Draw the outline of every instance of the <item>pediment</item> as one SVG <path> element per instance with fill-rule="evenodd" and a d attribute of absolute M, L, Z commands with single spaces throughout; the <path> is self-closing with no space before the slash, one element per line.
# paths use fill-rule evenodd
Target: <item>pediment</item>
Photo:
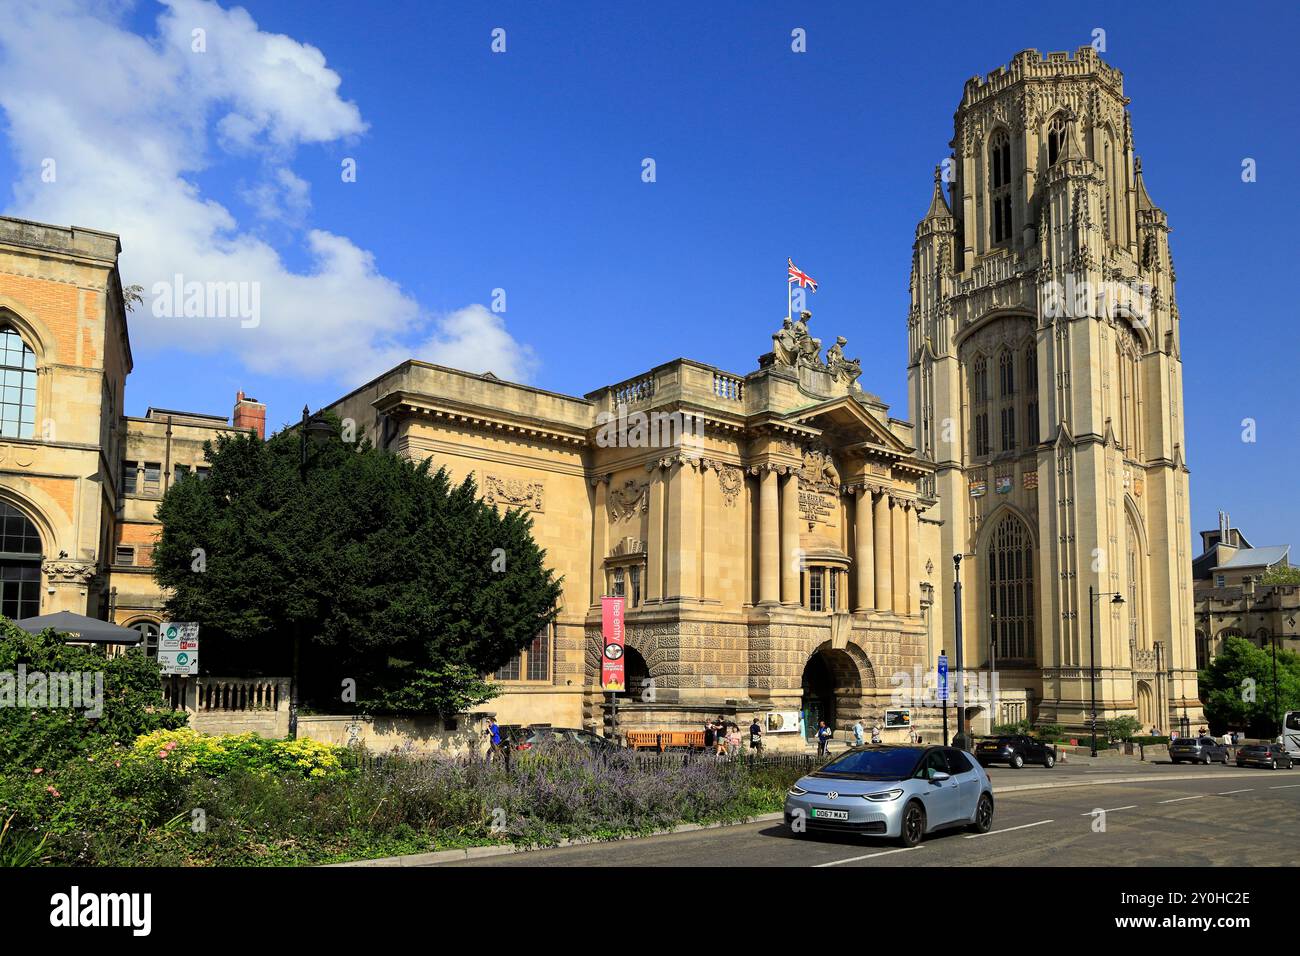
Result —
<path fill-rule="evenodd" d="M 889 428 L 853 397 L 842 397 L 801 409 L 786 416 L 790 421 L 819 428 L 824 433 L 831 433 L 836 437 L 838 445 L 872 445 L 892 454 L 905 456 L 913 454 L 914 449 L 895 435 Z"/>

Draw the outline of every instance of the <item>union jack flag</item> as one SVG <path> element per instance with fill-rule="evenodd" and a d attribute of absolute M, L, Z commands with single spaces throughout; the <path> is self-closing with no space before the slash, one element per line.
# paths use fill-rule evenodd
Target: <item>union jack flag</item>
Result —
<path fill-rule="evenodd" d="M 792 259 L 788 258 L 788 283 L 792 283 L 797 282 L 800 287 L 806 287 L 815 293 L 818 287 L 817 281 L 793 264 Z"/>

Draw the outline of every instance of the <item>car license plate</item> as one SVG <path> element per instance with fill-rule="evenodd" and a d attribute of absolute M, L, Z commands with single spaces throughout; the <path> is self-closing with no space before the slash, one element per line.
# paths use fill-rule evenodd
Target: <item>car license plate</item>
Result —
<path fill-rule="evenodd" d="M 847 821 L 849 817 L 848 811 L 813 808 L 811 812 L 813 817 L 826 819 L 843 820 Z"/>

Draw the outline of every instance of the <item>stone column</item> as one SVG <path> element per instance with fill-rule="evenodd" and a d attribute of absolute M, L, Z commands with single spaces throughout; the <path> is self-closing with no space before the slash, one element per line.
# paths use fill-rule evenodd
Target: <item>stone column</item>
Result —
<path fill-rule="evenodd" d="M 799 483 L 798 474 L 793 471 L 783 479 L 781 491 L 781 601 L 787 605 L 801 605 L 799 560 L 797 553 L 799 542 L 799 512 L 798 505 Z"/>
<path fill-rule="evenodd" d="M 890 514 L 890 497 L 887 491 L 883 491 L 875 498 L 873 506 L 874 530 L 873 536 L 874 546 L 875 608 L 880 611 L 893 611 L 892 564 L 890 549 L 891 537 Z"/>
<path fill-rule="evenodd" d="M 666 558 L 667 576 L 665 591 L 665 600 L 694 600 L 698 579 L 699 521 L 698 462 L 679 457 L 667 470 L 668 482 L 668 528 Z"/>
<path fill-rule="evenodd" d="M 907 612 L 908 592 L 907 540 L 906 516 L 904 509 L 904 499 L 894 498 L 892 502 L 892 538 L 890 551 L 893 565 L 893 607 L 896 613 L 903 614 Z"/>
<path fill-rule="evenodd" d="M 604 562 L 608 548 L 608 524 L 607 501 L 610 474 L 594 476 L 590 481 L 594 485 L 592 527 L 592 549 L 590 595 L 590 601 L 593 606 L 597 605 L 605 592 Z"/>
<path fill-rule="evenodd" d="M 864 485 L 856 490 L 854 506 L 855 549 L 854 560 L 855 589 L 856 593 L 854 611 L 865 611 L 875 607 L 872 501 L 873 495 L 870 487 Z"/>
<path fill-rule="evenodd" d="M 663 599 L 664 589 L 663 569 L 664 565 L 664 521 L 665 499 L 664 472 L 656 462 L 650 469 L 650 485 L 647 493 L 649 498 L 647 542 L 647 566 L 645 596 L 645 602 L 658 602 Z"/>
<path fill-rule="evenodd" d="M 914 614 L 919 612 L 919 586 L 921 578 L 919 571 L 919 513 L 916 501 L 908 501 L 907 506 L 907 577 L 906 588 L 908 613 Z"/>
<path fill-rule="evenodd" d="M 772 467 L 762 466 L 759 471 L 760 488 L 759 539 L 759 599 L 761 604 L 776 604 L 780 601 L 778 476 Z"/>

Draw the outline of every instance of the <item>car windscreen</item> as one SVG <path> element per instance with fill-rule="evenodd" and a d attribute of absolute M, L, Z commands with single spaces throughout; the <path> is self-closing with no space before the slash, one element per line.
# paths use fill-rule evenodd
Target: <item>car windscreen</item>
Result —
<path fill-rule="evenodd" d="M 836 758 L 815 772 L 814 776 L 848 777 L 868 779 L 903 779 L 911 777 L 923 753 L 919 748 L 896 748 L 881 750 L 858 750 L 850 751 Z"/>

